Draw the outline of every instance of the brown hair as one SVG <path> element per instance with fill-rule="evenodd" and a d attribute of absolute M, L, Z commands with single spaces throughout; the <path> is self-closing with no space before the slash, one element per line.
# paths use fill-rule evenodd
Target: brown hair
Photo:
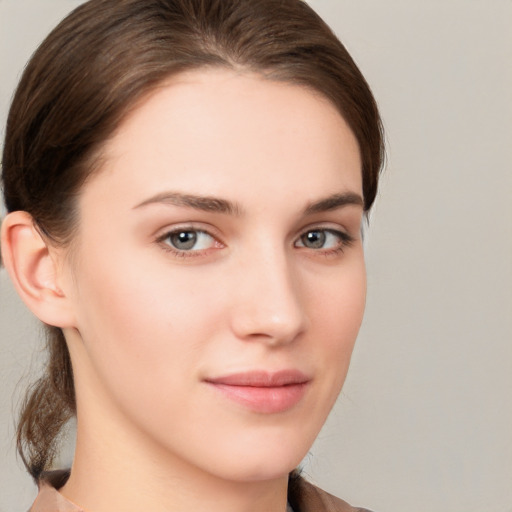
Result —
<path fill-rule="evenodd" d="M 75 199 L 87 177 L 97 168 L 97 158 L 103 145 L 136 102 L 170 76 L 183 71 L 208 66 L 219 66 L 255 72 L 268 79 L 302 85 L 319 92 L 332 101 L 351 128 L 358 141 L 361 153 L 365 211 L 369 210 L 375 198 L 383 156 L 383 137 L 378 109 L 366 81 L 340 41 L 308 5 L 300 0 L 92 0 L 80 6 L 58 25 L 37 50 L 27 66 L 14 97 L 8 118 L 3 156 L 3 184 L 7 211 L 24 210 L 31 214 L 37 227 L 52 243 L 69 244 L 77 221 Z M 51 466 L 61 428 L 76 411 L 72 369 L 64 337 L 60 329 L 48 326 L 49 361 L 45 374 L 29 391 L 22 410 L 17 435 L 18 449 L 27 468 L 35 478 Z"/>

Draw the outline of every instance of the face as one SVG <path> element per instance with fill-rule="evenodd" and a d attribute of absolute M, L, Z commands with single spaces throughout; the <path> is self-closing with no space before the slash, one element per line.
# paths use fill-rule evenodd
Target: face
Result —
<path fill-rule="evenodd" d="M 80 226 L 74 245 L 67 292 L 74 311 L 75 325 L 66 331 L 74 365 L 79 413 L 97 430 L 107 425 L 129 446 L 152 447 L 159 457 L 224 478 L 249 481 L 286 475 L 306 454 L 326 418 L 342 386 L 363 313 L 365 297 L 365 273 L 360 231 L 362 212 L 361 164 L 357 143 L 346 123 L 328 101 L 302 87 L 265 80 L 256 76 L 209 69 L 176 76 L 137 107 L 106 146 L 102 169 L 87 182 L 79 199 Z"/>

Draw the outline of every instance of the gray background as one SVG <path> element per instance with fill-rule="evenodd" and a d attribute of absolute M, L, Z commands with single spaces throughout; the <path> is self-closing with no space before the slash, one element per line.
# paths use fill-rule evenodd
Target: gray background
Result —
<path fill-rule="evenodd" d="M 323 487 L 353 503 L 382 512 L 512 512 L 512 186 L 512 31 L 512 0 L 310 0 L 312 4 L 333 27 L 361 67 L 381 106 L 388 137 L 388 165 L 366 240 L 369 284 L 367 313 L 346 386 L 335 409 L 304 465 L 306 474 Z M 27 510 L 35 490 L 14 456 L 12 411 L 31 365 L 37 366 L 41 345 L 34 323 L 12 291 L 4 270 L 0 270 L 0 512 Z M 9 100 L 25 61 L 54 23 L 79 2 L 75 0 L 0 0 L 0 122 L 3 126 Z M 69 461 L 69 448 L 62 458 Z"/>

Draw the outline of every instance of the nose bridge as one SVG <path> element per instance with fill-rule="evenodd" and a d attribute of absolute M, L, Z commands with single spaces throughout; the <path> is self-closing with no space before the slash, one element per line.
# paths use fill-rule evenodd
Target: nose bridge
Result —
<path fill-rule="evenodd" d="M 240 265 L 239 281 L 237 285 L 236 302 L 233 308 L 233 329 L 240 338 L 262 339 L 271 344 L 280 344 L 292 341 L 306 328 L 307 322 L 306 313 L 300 291 L 300 283 L 293 264 L 293 259 L 286 251 L 285 247 L 281 247 L 276 244 L 268 243 L 246 255 Z"/>

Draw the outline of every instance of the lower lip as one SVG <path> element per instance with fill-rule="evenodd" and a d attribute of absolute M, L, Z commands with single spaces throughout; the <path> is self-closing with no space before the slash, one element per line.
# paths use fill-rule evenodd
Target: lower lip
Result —
<path fill-rule="evenodd" d="M 267 387 L 230 385 L 219 383 L 207 382 L 218 391 L 231 400 L 255 412 L 268 414 L 284 412 L 292 408 L 300 402 L 305 395 L 308 383 L 306 382 L 281 386 Z"/>

